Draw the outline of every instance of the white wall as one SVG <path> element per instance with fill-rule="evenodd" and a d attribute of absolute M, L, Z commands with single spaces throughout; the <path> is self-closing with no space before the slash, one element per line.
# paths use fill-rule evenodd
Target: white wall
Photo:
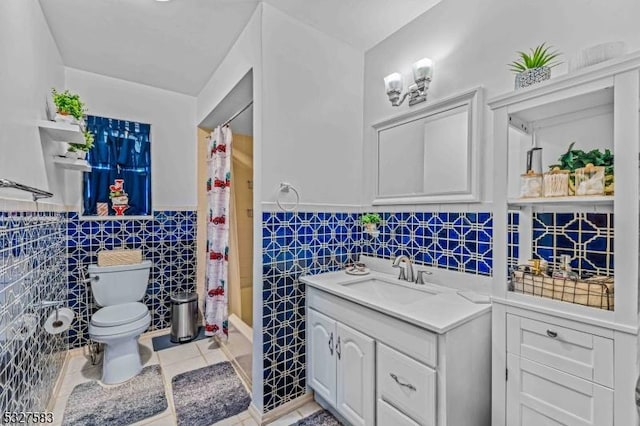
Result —
<path fill-rule="evenodd" d="M 45 103 L 52 87 L 64 88 L 64 70 L 60 54 L 54 41 L 37 0 L 1 0 L 0 5 L 0 76 L 0 177 L 54 192 L 55 196 L 51 201 L 62 202 L 61 192 L 64 180 L 62 171 L 53 169 L 50 158 L 55 147 L 50 144 L 41 145 L 39 130 L 35 122 L 40 119 L 46 119 Z M 31 199 L 29 194 L 12 190 L 0 189 L 0 197 Z"/>
<path fill-rule="evenodd" d="M 280 181 L 286 181 L 295 185 L 301 196 L 301 209 L 347 208 L 359 205 L 361 174 L 362 114 L 363 92 L 362 86 L 364 58 L 363 53 L 346 44 L 300 22 L 265 3 L 263 26 L 263 57 L 264 79 L 262 201 L 272 210 Z"/>
<path fill-rule="evenodd" d="M 435 61 L 434 79 L 429 90 L 429 99 L 442 98 L 468 88 L 480 85 L 485 87 L 485 99 L 513 90 L 514 78 L 505 65 L 515 59 L 514 51 L 526 50 L 546 41 L 565 54 L 564 61 L 581 49 L 604 42 L 622 40 L 626 41 L 631 51 L 640 48 L 640 34 L 636 19 L 640 14 L 640 3 L 634 0 L 619 0 L 611 2 L 576 0 L 551 1 L 491 0 L 472 2 L 465 0 L 449 0 L 442 2 L 365 53 L 364 117 L 366 149 L 373 143 L 370 125 L 410 108 L 406 104 L 398 108 L 392 107 L 384 91 L 383 77 L 394 71 L 402 72 L 408 82 L 412 63 L 426 55 Z M 484 201 L 491 201 L 491 193 L 491 112 L 485 107 L 484 116 L 485 147 L 481 165 L 483 172 Z M 427 206 L 426 209 L 440 208 L 456 210 L 463 208 L 489 210 L 488 205 L 450 206 Z M 552 77 L 567 72 L 567 62 L 553 70 Z M 367 164 L 364 177 L 365 187 L 371 188 L 370 169 Z M 367 205 L 372 194 L 369 190 L 362 201 Z"/>
<path fill-rule="evenodd" d="M 196 192 L 196 145 L 197 141 L 195 117 L 196 113 L 196 98 L 182 94 L 70 68 L 65 68 L 66 84 L 68 89 L 79 94 L 87 106 L 90 115 L 129 120 L 151 124 L 152 176 L 152 206 L 154 210 L 165 210 L 185 208 L 193 208 L 197 205 Z M 80 179 L 67 183 L 76 190 L 66 203 L 80 207 Z"/>
<path fill-rule="evenodd" d="M 253 69 L 253 122 L 254 194 L 260 194 L 262 186 L 261 176 L 262 164 L 262 110 L 263 106 L 262 75 L 262 47 L 261 42 L 263 5 L 261 4 L 256 9 L 247 25 L 220 65 L 215 71 L 198 96 L 197 103 L 197 123 L 202 123 L 247 73 Z M 253 377 L 263 377 L 263 350 L 262 317 L 263 306 L 262 301 L 262 285 L 253 285 L 253 292 L 253 348 L 253 363 L 252 370 Z M 254 196 L 253 235 L 258 236 L 262 235 L 262 208 L 259 196 Z M 252 391 L 252 403 L 258 413 L 263 411 L 263 382 L 258 380 L 253 382 Z M 262 283 L 262 261 L 255 261 L 253 265 L 253 283 Z M 253 238 L 254 244 L 253 249 L 254 259 L 262 259 L 262 238 Z"/>

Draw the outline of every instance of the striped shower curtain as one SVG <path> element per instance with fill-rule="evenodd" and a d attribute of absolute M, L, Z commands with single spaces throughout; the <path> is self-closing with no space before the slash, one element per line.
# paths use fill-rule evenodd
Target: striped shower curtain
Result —
<path fill-rule="evenodd" d="M 208 201 L 207 244 L 207 254 L 205 312 L 204 318 L 205 326 L 205 334 L 209 336 L 228 336 L 228 266 L 229 234 L 228 217 L 230 198 L 231 172 L 231 154 L 232 134 L 229 127 L 219 127 L 212 132 L 209 146 L 207 191 Z"/>

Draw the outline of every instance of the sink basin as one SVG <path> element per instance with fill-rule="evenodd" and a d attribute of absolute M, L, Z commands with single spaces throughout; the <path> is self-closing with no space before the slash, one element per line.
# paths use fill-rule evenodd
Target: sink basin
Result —
<path fill-rule="evenodd" d="M 430 291 L 424 287 L 414 289 L 399 283 L 392 283 L 375 278 L 366 278 L 368 279 L 340 283 L 341 285 L 367 297 L 383 301 L 406 305 L 439 293 L 435 291 Z"/>

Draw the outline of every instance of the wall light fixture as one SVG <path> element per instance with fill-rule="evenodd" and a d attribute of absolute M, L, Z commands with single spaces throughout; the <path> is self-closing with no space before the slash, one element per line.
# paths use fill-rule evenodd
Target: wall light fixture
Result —
<path fill-rule="evenodd" d="M 433 60 L 424 57 L 413 64 L 413 76 L 415 83 L 410 85 L 404 95 L 402 95 L 403 85 L 403 79 L 401 74 L 396 72 L 389 75 L 384 78 L 386 92 L 393 106 L 400 106 L 408 96 L 410 106 L 426 101 L 427 97 L 427 91 L 433 75 Z"/>

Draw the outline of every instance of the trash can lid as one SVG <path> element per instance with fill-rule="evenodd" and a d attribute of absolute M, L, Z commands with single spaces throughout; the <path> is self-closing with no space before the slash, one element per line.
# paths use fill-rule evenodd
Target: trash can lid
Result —
<path fill-rule="evenodd" d="M 177 303 L 182 303 L 189 302 L 197 300 L 197 294 L 194 292 L 180 292 L 173 294 L 171 297 L 171 301 Z"/>

